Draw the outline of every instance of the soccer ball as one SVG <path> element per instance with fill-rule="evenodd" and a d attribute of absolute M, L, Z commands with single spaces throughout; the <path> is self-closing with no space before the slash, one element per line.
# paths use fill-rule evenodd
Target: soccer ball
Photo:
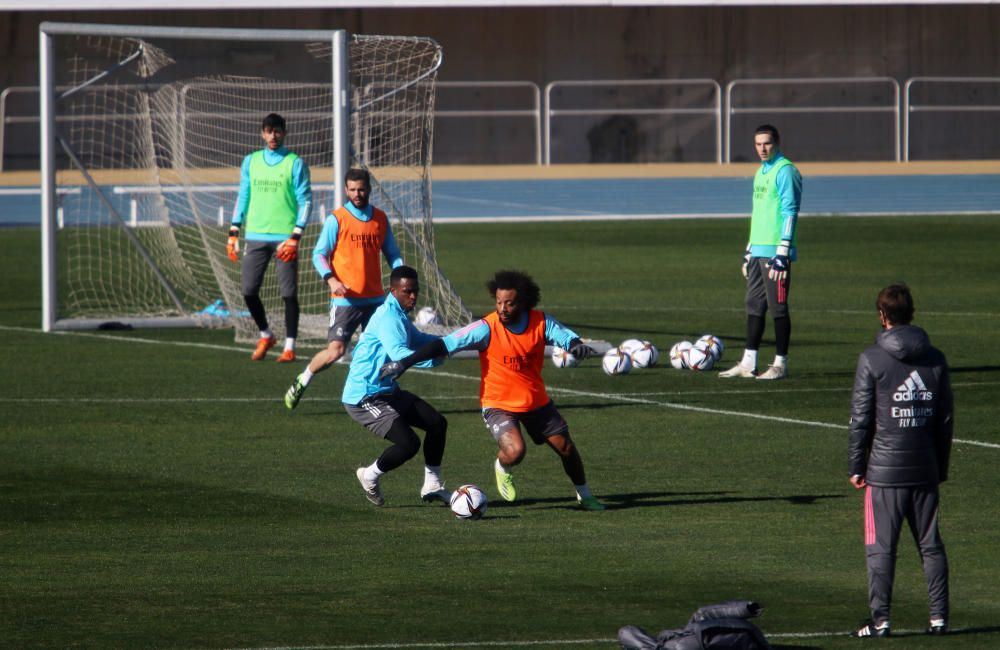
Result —
<path fill-rule="evenodd" d="M 723 341 L 718 337 L 712 334 L 706 334 L 698 339 L 698 342 L 704 342 L 709 345 L 710 349 L 715 361 L 718 361 L 721 357 L 725 348 Z"/>
<path fill-rule="evenodd" d="M 471 484 L 467 484 L 459 487 L 452 494 L 450 501 L 450 508 L 453 514 L 459 519 L 472 520 L 476 520 L 481 518 L 485 512 L 487 507 L 487 499 L 485 494 L 478 486 Z"/>
<path fill-rule="evenodd" d="M 430 306 L 424 306 L 418 310 L 414 320 L 417 325 L 440 325 L 442 322 L 435 309 Z"/>
<path fill-rule="evenodd" d="M 631 358 L 624 352 L 618 348 L 612 348 L 605 353 L 602 359 L 602 367 L 605 373 L 609 375 L 615 375 L 626 374 L 631 370 L 632 366 Z"/>
<path fill-rule="evenodd" d="M 671 366 L 677 369 L 682 369 L 687 367 L 686 355 L 688 350 L 692 347 L 692 343 L 688 341 L 682 341 L 674 344 L 671 348 L 669 355 Z"/>
<path fill-rule="evenodd" d="M 710 343 L 703 341 L 699 341 L 686 351 L 686 364 L 689 369 L 697 371 L 703 371 L 711 369 L 715 362 Z"/>
<path fill-rule="evenodd" d="M 559 347 L 554 347 L 551 357 L 552 363 L 559 368 L 568 368 L 575 367 L 579 364 L 579 360 L 572 354 L 569 351 Z"/>
<path fill-rule="evenodd" d="M 632 356 L 633 352 L 642 348 L 644 344 L 644 341 L 634 338 L 630 338 L 622 342 L 618 347 L 625 353 L 630 356 Z"/>
<path fill-rule="evenodd" d="M 637 368 L 647 368 L 655 366 L 658 362 L 659 358 L 659 352 L 655 345 L 648 341 L 642 341 L 640 347 L 631 351 L 630 355 L 633 366 Z"/>

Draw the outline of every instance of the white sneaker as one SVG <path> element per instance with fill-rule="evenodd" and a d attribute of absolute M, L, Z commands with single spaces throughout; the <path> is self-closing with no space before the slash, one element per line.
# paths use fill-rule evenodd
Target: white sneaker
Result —
<path fill-rule="evenodd" d="M 441 501 L 449 505 L 452 494 L 452 491 L 446 489 L 442 483 L 438 482 L 425 482 L 420 491 L 421 500 L 428 503 L 436 501 Z"/>
<path fill-rule="evenodd" d="M 759 380 L 778 380 L 787 378 L 787 367 L 784 365 L 770 365 L 767 371 L 755 377 Z"/>
<path fill-rule="evenodd" d="M 379 483 L 378 478 L 374 481 L 370 481 L 365 478 L 365 467 L 361 467 L 356 470 L 356 475 L 365 492 L 366 497 L 373 505 L 380 506 L 384 505 L 384 500 Z"/>
<path fill-rule="evenodd" d="M 748 368 L 739 363 L 728 370 L 719 373 L 719 377 L 726 378 L 732 378 L 736 377 L 743 378 L 752 378 L 756 376 L 756 370 Z"/>

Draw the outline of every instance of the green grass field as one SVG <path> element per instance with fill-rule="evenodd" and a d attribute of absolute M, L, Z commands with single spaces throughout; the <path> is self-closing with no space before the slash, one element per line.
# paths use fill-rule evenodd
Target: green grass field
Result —
<path fill-rule="evenodd" d="M 996 471 L 1000 455 L 1000 350 L 991 344 L 1000 326 L 1000 219 L 993 217 L 807 219 L 800 223 L 801 262 L 794 267 L 790 380 L 768 384 L 658 367 L 615 378 L 604 376 L 596 359 L 565 371 L 546 365 L 545 377 L 586 461 L 590 485 L 610 507 L 603 514 L 578 511 L 558 460 L 547 448 L 531 448 L 517 474 L 520 503 L 500 503 L 492 481 L 494 444 L 478 417 L 476 361 L 455 359 L 434 372 L 410 371 L 401 382 L 446 413 L 450 425 L 444 472 L 451 488 L 468 481 L 484 486 L 491 499 L 486 519 L 458 522 L 443 508 L 419 503 L 420 457 L 385 479 L 386 508 L 371 508 L 356 483 L 354 468 L 373 459 L 384 446 L 347 418 L 338 400 L 346 367 L 338 366 L 316 380 L 296 412 L 286 411 L 280 397 L 299 368 L 249 361 L 250 348 L 233 344 L 231 331 L 150 331 L 41 334 L 37 230 L 6 229 L 0 293 L 0 411 L 0 643 L 3 647 L 184 648 L 614 648 L 618 627 L 632 623 L 652 632 L 682 626 L 697 606 L 732 598 L 754 598 L 766 607 L 758 624 L 777 648 L 854 648 L 867 644 L 845 636 L 867 614 L 861 497 L 846 481 L 846 426 L 855 359 L 878 331 L 873 297 L 886 283 L 904 279 L 915 292 L 917 319 L 950 358 L 958 408 L 951 481 L 942 487 L 942 530 L 950 556 L 953 635 L 925 638 L 926 592 L 916 550 L 904 532 L 897 572 L 893 625 L 901 637 L 873 643 L 892 648 L 1000 648 L 1000 515 Z M 696 220 L 623 224 L 448 225 L 437 230 L 440 265 L 474 312 L 491 308 L 483 283 L 499 267 L 523 268 L 540 281 L 544 308 L 585 336 L 617 342 L 630 337 L 649 338 L 665 353 L 674 342 L 711 332 L 725 338 L 724 366 L 738 360 L 744 327 L 739 261 L 747 225 L 744 221 Z M 773 354 L 770 323 L 761 355 L 765 364 Z"/>

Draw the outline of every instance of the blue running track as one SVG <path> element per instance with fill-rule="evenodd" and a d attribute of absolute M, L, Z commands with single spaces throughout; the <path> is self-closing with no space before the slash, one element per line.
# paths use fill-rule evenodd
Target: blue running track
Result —
<path fill-rule="evenodd" d="M 433 209 L 435 221 L 443 223 L 469 221 L 624 219 L 635 218 L 747 217 L 750 208 L 751 178 L 633 178 L 627 179 L 445 180 L 433 184 Z M 879 215 L 1000 213 L 1000 174 L 976 175 L 818 176 L 804 178 L 802 215 Z M 28 188 L 0 187 L 0 225 L 38 225 L 39 197 Z M 225 206 L 228 215 L 232 206 Z"/>

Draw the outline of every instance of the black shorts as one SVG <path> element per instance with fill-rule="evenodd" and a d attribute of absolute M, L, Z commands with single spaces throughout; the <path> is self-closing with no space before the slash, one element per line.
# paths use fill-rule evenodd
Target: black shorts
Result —
<path fill-rule="evenodd" d="M 369 430 L 378 437 L 385 438 L 395 421 L 406 414 L 419 398 L 415 394 L 402 390 L 394 391 L 396 392 L 379 394 L 367 397 L 357 405 L 344 404 L 345 409 L 351 418 Z"/>
<path fill-rule="evenodd" d="M 356 330 L 364 331 L 375 310 L 380 306 L 377 304 L 357 306 L 349 305 L 334 305 L 331 300 L 329 327 L 327 337 L 328 342 L 340 341 L 346 343 L 350 340 Z"/>
<path fill-rule="evenodd" d="M 272 258 L 275 262 L 279 291 L 282 298 L 291 298 L 297 296 L 298 273 L 298 261 L 285 262 L 275 257 L 275 251 L 282 242 L 246 240 L 245 247 L 241 268 L 241 288 L 245 296 L 258 295 L 261 288 L 266 270 Z"/>
<path fill-rule="evenodd" d="M 496 408 L 483 408 L 482 416 L 488 430 L 495 440 L 499 441 L 502 435 L 513 428 L 517 428 L 522 425 L 534 443 L 539 445 L 545 442 L 547 438 L 568 433 L 568 426 L 552 402 L 551 400 L 544 406 L 529 412 L 514 412 Z"/>

